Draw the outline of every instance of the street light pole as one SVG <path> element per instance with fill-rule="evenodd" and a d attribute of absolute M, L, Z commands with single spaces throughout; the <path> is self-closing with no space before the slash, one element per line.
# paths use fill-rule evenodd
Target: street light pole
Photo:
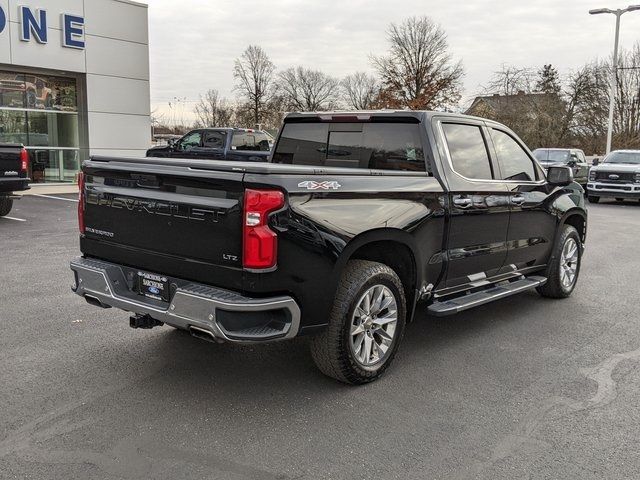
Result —
<path fill-rule="evenodd" d="M 640 10 L 640 5 L 632 5 L 624 9 L 613 10 L 605 8 L 590 10 L 589 12 L 591 15 L 607 13 L 614 14 L 616 17 L 616 23 L 614 49 L 612 68 L 610 91 L 610 101 L 608 121 L 607 140 L 606 153 L 609 154 L 612 146 L 613 126 L 615 103 L 615 97 L 617 82 L 617 70 L 618 54 L 619 40 L 620 20 L 622 15 L 627 12 L 638 10 Z"/>

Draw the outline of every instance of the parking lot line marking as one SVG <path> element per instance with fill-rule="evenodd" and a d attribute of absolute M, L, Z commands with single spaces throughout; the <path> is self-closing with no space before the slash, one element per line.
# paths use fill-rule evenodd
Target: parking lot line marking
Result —
<path fill-rule="evenodd" d="M 2 217 L 0 217 L 8 220 L 12 220 L 21 222 L 25 222 L 28 220 L 24 219 L 17 218 L 6 216 Z"/>
<path fill-rule="evenodd" d="M 78 201 L 77 199 L 73 199 L 60 197 L 48 195 L 40 194 L 33 194 L 33 196 L 45 198 L 55 199 L 60 200 L 77 203 Z"/>

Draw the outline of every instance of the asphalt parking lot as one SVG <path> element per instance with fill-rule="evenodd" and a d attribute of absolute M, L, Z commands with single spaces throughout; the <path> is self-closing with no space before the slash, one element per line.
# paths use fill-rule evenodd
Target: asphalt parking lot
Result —
<path fill-rule="evenodd" d="M 362 387 L 347 387 L 321 375 L 313 365 L 304 340 L 261 346 L 212 345 L 167 327 L 148 330 L 130 330 L 125 312 L 93 308 L 71 293 L 70 259 L 77 254 L 76 205 L 69 194 L 63 199 L 28 196 L 17 202 L 10 219 L 0 219 L 0 365 L 0 478 L 61 479 L 128 478 L 287 479 L 361 478 L 402 479 L 638 478 L 640 467 L 640 307 L 638 301 L 640 277 L 640 204 L 607 202 L 589 206 L 590 223 L 588 243 L 579 283 L 572 297 L 562 301 L 542 299 L 534 293 L 526 293 L 449 318 L 431 319 L 422 311 L 408 329 L 395 364 L 379 382 Z"/>

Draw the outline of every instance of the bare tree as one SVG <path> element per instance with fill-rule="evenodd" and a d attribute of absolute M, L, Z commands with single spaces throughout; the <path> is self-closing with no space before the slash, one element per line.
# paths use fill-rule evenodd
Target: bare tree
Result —
<path fill-rule="evenodd" d="M 391 24 L 387 32 L 390 48 L 386 56 L 372 57 L 372 61 L 382 81 L 383 88 L 379 100 L 380 106 L 395 108 L 430 109 L 443 108 L 447 109 L 455 106 L 461 98 L 461 80 L 463 76 L 463 68 L 461 62 L 454 62 L 448 51 L 448 43 L 444 30 L 427 16 L 408 18 L 399 25 Z"/>
<path fill-rule="evenodd" d="M 484 110 L 472 111 L 471 113 L 489 118 L 505 124 L 515 131 L 530 148 L 568 146 L 570 139 L 569 120 L 566 103 L 562 94 L 559 77 L 553 65 L 546 65 L 536 73 L 533 69 L 502 64 L 501 70 L 497 71 L 483 88 L 488 95 L 483 102 L 490 106 Z"/>
<path fill-rule="evenodd" d="M 288 108 L 303 111 L 314 111 L 330 109 L 335 107 L 338 97 L 339 82 L 338 80 L 319 71 L 298 66 L 294 68 L 293 67 L 279 73 L 278 78 L 278 90 Z"/>
<path fill-rule="evenodd" d="M 374 108 L 380 89 L 379 83 L 375 77 L 364 72 L 357 72 L 346 77 L 341 81 L 341 85 L 344 99 L 349 108 L 357 110 L 365 110 Z"/>
<path fill-rule="evenodd" d="M 512 65 L 502 64 L 501 69 L 494 72 L 490 80 L 482 89 L 487 93 L 496 94 L 505 96 L 510 95 L 515 95 L 521 92 L 529 94 L 535 90 L 535 86 L 534 71 L 529 68 L 516 66 Z"/>
<path fill-rule="evenodd" d="M 616 93 L 614 115 L 614 141 L 617 148 L 640 148 L 640 42 L 637 42 L 631 50 L 622 52 L 618 61 L 618 70 L 616 78 Z"/>
<path fill-rule="evenodd" d="M 567 118 L 574 145 L 579 146 L 588 154 L 603 153 L 606 140 L 608 108 L 609 100 L 609 71 L 606 63 L 599 61 L 595 61 L 585 65 L 570 75 L 565 93 L 567 105 Z"/>
<path fill-rule="evenodd" d="M 194 108 L 194 112 L 196 116 L 196 126 L 201 127 L 217 127 L 228 126 L 231 124 L 233 116 L 233 108 L 226 99 L 221 99 L 217 90 L 210 88 L 204 95 L 200 95 L 199 101 Z"/>
<path fill-rule="evenodd" d="M 274 78 L 275 66 L 271 61 L 264 50 L 258 46 L 250 45 L 243 53 L 241 57 L 235 60 L 233 75 L 236 82 L 235 88 L 243 99 L 246 104 L 244 108 L 251 110 L 253 117 L 253 121 L 256 125 L 262 123 L 261 117 L 265 112 L 266 105 L 272 92 L 272 86 Z"/>

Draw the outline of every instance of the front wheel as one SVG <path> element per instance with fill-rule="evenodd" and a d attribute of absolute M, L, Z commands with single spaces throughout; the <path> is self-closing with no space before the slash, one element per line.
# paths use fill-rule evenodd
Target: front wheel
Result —
<path fill-rule="evenodd" d="M 545 297 L 554 298 L 565 298 L 570 296 L 576 285 L 580 270 L 582 252 L 580 236 L 575 228 L 569 225 L 564 225 L 558 238 L 553 248 L 547 269 L 547 282 L 543 285 L 537 288 L 538 293 Z"/>
<path fill-rule="evenodd" d="M 12 208 L 13 204 L 13 199 L 10 198 L 5 196 L 1 196 L 3 197 L 0 197 L 0 217 L 5 216 L 9 214 Z"/>
<path fill-rule="evenodd" d="M 348 263 L 340 281 L 327 328 L 311 340 L 311 354 L 318 368 L 326 375 L 346 383 L 355 384 L 364 384 L 375 380 L 381 376 L 391 363 L 397 351 L 404 332 L 406 312 L 406 301 L 403 285 L 395 272 L 386 265 L 372 261 L 354 260 Z"/>
<path fill-rule="evenodd" d="M 592 196 L 588 196 L 587 198 L 590 204 L 591 203 L 595 203 L 593 204 L 599 203 L 600 199 L 600 197 Z"/>

